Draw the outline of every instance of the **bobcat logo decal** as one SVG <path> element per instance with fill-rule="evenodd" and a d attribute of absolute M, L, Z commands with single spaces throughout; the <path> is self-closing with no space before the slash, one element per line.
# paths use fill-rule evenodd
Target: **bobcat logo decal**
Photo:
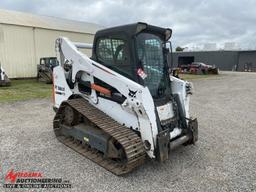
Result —
<path fill-rule="evenodd" d="M 133 91 L 129 89 L 129 94 L 127 94 L 131 97 L 136 98 L 136 95 L 137 91 Z"/>

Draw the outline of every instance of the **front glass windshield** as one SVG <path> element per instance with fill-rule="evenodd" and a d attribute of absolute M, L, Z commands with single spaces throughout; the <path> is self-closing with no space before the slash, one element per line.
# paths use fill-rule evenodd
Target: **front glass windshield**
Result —
<path fill-rule="evenodd" d="M 154 98 L 158 98 L 164 96 L 164 93 L 166 89 L 167 85 L 164 61 L 163 46 L 163 41 L 157 36 L 153 34 L 145 33 L 140 33 L 137 37 L 137 53 L 139 61 L 139 67 L 143 70 L 146 75 L 143 76 L 145 87 L 146 85 L 149 89 L 151 93 Z"/>

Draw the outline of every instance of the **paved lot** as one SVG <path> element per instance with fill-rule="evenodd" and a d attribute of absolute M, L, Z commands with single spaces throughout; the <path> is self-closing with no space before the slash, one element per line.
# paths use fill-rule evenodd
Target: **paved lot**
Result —
<path fill-rule="evenodd" d="M 0 164 L 3 172 L 12 168 L 16 171 L 40 171 L 47 177 L 59 177 L 70 180 L 73 186 L 72 191 L 256 191 L 256 74 L 242 73 L 226 73 L 218 77 L 194 81 L 195 93 L 192 98 L 191 111 L 194 116 L 198 117 L 199 123 L 199 141 L 196 146 L 182 147 L 172 152 L 169 161 L 163 164 L 151 161 L 148 162 L 137 170 L 123 177 L 118 177 L 110 173 L 58 142 L 55 138 L 52 129 L 52 121 L 54 114 L 51 108 L 50 100 L 35 100 L 1 105 L 0 112 Z M 0 186 L 0 191 L 4 190 Z"/>

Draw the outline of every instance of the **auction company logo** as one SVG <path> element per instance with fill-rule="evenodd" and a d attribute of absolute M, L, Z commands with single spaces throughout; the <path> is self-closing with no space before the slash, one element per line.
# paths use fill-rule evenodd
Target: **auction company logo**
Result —
<path fill-rule="evenodd" d="M 19 171 L 15 172 L 14 169 L 9 170 L 7 171 L 5 170 L 5 166 L 1 166 L 3 167 L 0 167 L 0 171 L 2 179 L 1 178 L 2 182 L 3 188 L 71 188 L 71 185 L 69 180 L 64 180 L 61 178 L 47 178 L 43 177 L 43 173 L 42 172 L 32 171 Z"/>

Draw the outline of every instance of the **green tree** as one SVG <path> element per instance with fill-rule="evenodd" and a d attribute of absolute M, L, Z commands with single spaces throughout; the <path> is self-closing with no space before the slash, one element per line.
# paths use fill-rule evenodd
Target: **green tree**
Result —
<path fill-rule="evenodd" d="M 176 46 L 176 51 L 182 51 L 186 48 L 183 48 L 179 46 L 177 48 Z"/>

